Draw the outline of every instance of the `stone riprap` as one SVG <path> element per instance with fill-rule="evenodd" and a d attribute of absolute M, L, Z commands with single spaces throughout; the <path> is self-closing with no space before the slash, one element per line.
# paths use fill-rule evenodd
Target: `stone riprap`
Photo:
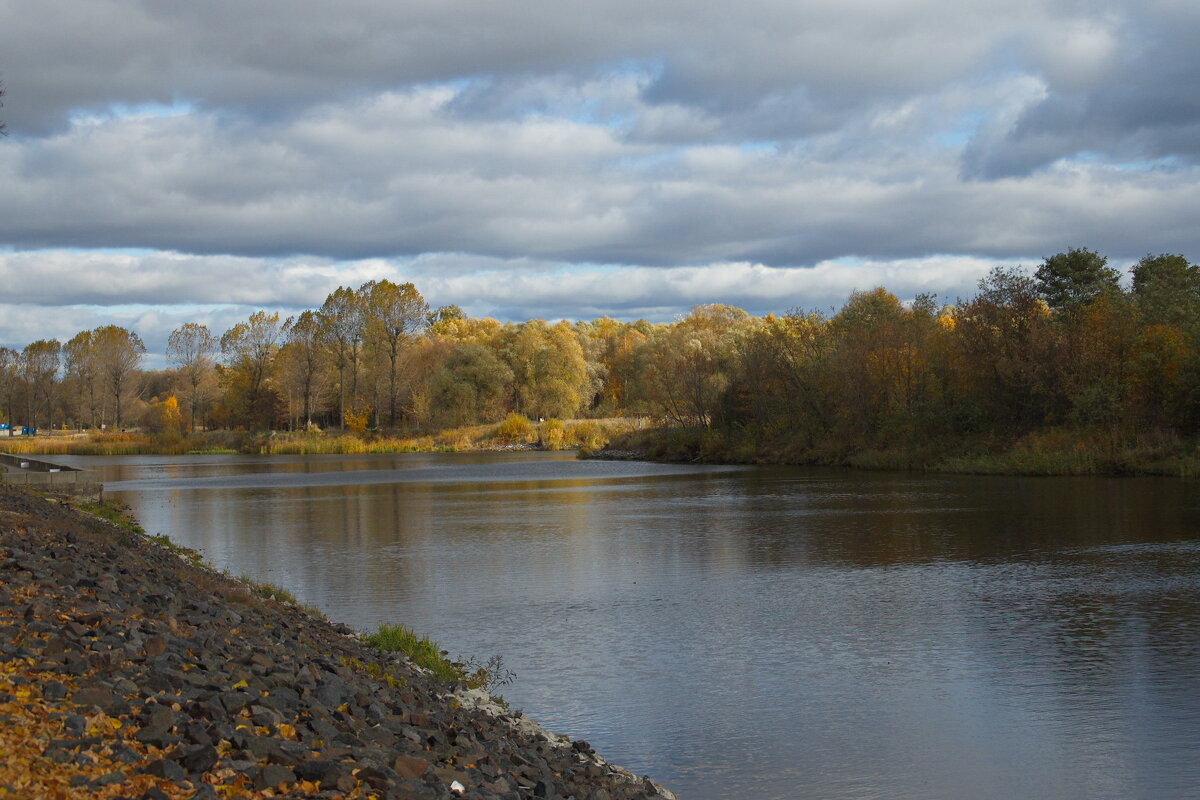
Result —
<path fill-rule="evenodd" d="M 72 797 L 140 799 L 282 797 L 357 798 L 568 798 L 604 800 L 674 797 L 669 791 L 603 761 L 586 743 L 548 734 L 522 716 L 509 714 L 482 694 L 439 682 L 401 656 L 372 649 L 348 628 L 252 593 L 244 584 L 192 563 L 152 541 L 42 497 L 0 485 L 0 797 Z"/>

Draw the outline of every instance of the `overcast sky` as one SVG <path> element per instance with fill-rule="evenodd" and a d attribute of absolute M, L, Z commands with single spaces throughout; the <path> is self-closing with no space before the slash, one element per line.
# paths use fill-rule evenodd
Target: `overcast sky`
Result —
<path fill-rule="evenodd" d="M 0 145 L 0 344 L 15 346 L 112 322 L 133 327 L 155 350 L 181 321 L 204 321 L 218 333 L 258 308 L 290 312 L 318 306 L 333 288 L 379 278 L 413 282 L 433 306 L 456 302 L 470 313 L 507 319 L 616 317 L 670 320 L 698 303 L 726 302 L 756 313 L 840 306 L 850 291 L 884 285 L 904 299 L 931 290 L 952 303 L 994 264 L 1027 264 L 1076 245 L 1097 249 L 1121 268 L 1150 251 L 1199 257 L 1200 5 L 1193 0 L 666 0 L 255 0 L 0 0 L 0 69 L 9 134 Z"/>

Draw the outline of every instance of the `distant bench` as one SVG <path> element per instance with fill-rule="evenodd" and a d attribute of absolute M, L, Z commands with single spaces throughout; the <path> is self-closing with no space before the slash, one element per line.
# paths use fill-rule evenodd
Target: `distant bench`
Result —
<path fill-rule="evenodd" d="M 100 493 L 102 484 L 99 479 L 99 473 L 94 470 L 77 468 L 53 463 L 25 456 L 0 453 L 0 482 L 31 487 L 39 490 L 72 495 L 95 495 Z"/>

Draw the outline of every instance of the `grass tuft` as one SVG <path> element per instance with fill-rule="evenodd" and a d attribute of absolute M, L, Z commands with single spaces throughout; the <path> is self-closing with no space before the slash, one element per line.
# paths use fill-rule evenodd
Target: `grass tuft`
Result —
<path fill-rule="evenodd" d="M 464 673 L 445 657 L 446 653 L 437 644 L 428 637 L 419 635 L 403 626 L 382 624 L 377 632 L 365 637 L 366 643 L 381 650 L 403 653 L 415 664 L 429 671 L 436 677 L 447 682 L 456 682 L 465 678 Z"/>

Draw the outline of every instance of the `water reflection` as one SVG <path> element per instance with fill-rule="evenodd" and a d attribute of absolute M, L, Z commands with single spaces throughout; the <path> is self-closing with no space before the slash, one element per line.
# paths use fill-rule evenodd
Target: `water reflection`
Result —
<path fill-rule="evenodd" d="M 333 617 L 364 629 L 397 620 L 433 634 L 454 653 L 502 654 L 521 679 L 504 694 L 549 726 L 587 739 L 616 762 L 665 781 L 684 797 L 979 798 L 1168 798 L 1200 796 L 1200 669 L 1200 509 L 1194 484 L 1181 481 L 935 477 L 778 468 L 744 469 L 582 462 L 554 455 L 511 454 L 494 456 L 87 458 L 152 529 L 202 551 L 218 567 L 284 585 Z"/>

